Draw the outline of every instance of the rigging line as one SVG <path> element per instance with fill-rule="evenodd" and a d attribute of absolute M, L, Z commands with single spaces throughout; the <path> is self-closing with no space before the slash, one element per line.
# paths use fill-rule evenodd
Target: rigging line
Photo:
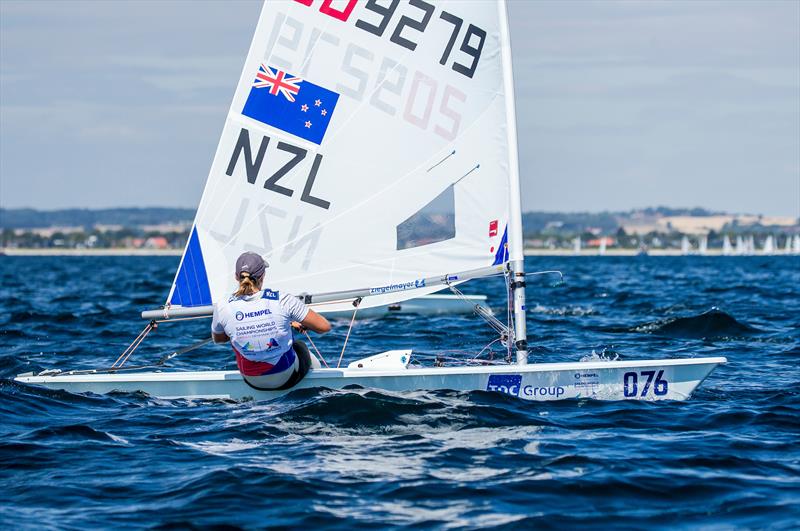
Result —
<path fill-rule="evenodd" d="M 363 298 L 359 297 L 353 302 L 355 308 L 351 320 L 342 349 L 337 365 L 338 369 L 341 365 L 342 359 L 344 354 L 351 331 L 353 326 L 358 309 L 362 299 Z"/>
<path fill-rule="evenodd" d="M 149 329 L 148 332 L 143 335 L 128 353 L 117 366 L 118 368 L 122 368 L 131 356 L 133 353 L 143 341 L 149 332 Z"/>
<path fill-rule="evenodd" d="M 329 364 L 327 362 L 323 357 L 308 333 L 308 331 L 304 329 L 303 332 L 315 351 L 320 360 L 324 363 L 325 367 L 330 368 Z"/>
<path fill-rule="evenodd" d="M 472 358 L 473 361 L 476 361 L 483 353 L 485 351 L 488 349 L 495 343 L 502 340 L 502 338 L 496 338 L 496 339 L 487 344 L 479 353 Z"/>
<path fill-rule="evenodd" d="M 479 304 L 474 304 L 468 300 L 464 294 L 456 287 L 448 283 L 449 288 L 458 298 L 471 306 L 476 314 L 487 322 L 489 326 L 499 333 L 503 333 L 506 332 L 506 326 L 498 319 L 489 313 Z"/>
<path fill-rule="evenodd" d="M 442 159 L 438 162 L 429 168 L 428 168 L 427 172 L 431 171 L 438 166 L 445 162 L 445 161 L 456 153 L 456 149 L 453 149 L 450 154 L 449 154 Z"/>
<path fill-rule="evenodd" d="M 138 346 L 144 338 L 154 326 L 154 322 L 150 321 L 144 328 L 128 346 L 119 356 L 112 365 L 112 367 L 116 367 L 119 362 L 124 358 L 126 361 L 129 356 Z M 122 360 L 122 364 L 126 363 Z"/>
<path fill-rule="evenodd" d="M 160 359 L 154 366 L 162 366 L 168 361 L 173 359 L 178 356 L 197 349 L 213 341 L 213 338 L 209 337 L 182 349 L 173 351 L 171 353 L 163 355 Z"/>
<path fill-rule="evenodd" d="M 63 374 L 73 375 L 88 374 L 123 371 L 160 368 L 165 366 L 166 362 L 180 355 L 201 347 L 212 341 L 212 338 L 208 338 L 183 349 L 173 351 L 170 353 L 162 356 L 160 360 L 154 364 L 139 365 L 133 366 L 113 366 L 104 368 L 83 370 L 75 370 L 67 371 Z"/>
<path fill-rule="evenodd" d="M 475 166 L 465 174 L 451 184 L 450 186 L 454 186 L 457 184 L 476 170 L 480 168 L 480 164 L 478 164 Z"/>
<path fill-rule="evenodd" d="M 85 370 L 73 371 L 67 371 L 66 374 L 91 374 L 101 372 L 114 372 L 122 370 L 136 370 L 150 368 L 155 368 L 164 367 L 167 361 L 171 360 L 178 356 L 197 349 L 211 342 L 213 338 L 207 338 L 182 349 L 169 351 L 160 358 L 158 362 L 151 364 L 132 366 L 123 366 L 124 362 L 118 366 L 114 365 L 106 368 Z"/>
<path fill-rule="evenodd" d="M 507 304 L 506 304 L 508 328 L 506 344 L 507 355 L 507 359 L 511 359 L 512 353 L 512 346 L 515 342 L 514 331 L 515 330 L 514 323 L 513 300 L 513 295 L 510 283 L 511 275 L 511 271 L 507 270 L 505 277 L 505 282 L 507 294 Z"/>
<path fill-rule="evenodd" d="M 163 323 L 181 321 L 212 318 L 212 315 L 199 315 L 201 316 L 185 317 L 179 318 L 163 319 L 154 321 L 157 323 Z"/>

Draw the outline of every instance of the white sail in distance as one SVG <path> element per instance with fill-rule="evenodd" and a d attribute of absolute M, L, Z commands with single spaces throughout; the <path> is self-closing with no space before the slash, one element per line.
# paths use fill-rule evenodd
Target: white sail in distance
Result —
<path fill-rule="evenodd" d="M 513 105 L 506 101 L 509 72 L 504 72 L 503 37 L 507 25 L 496 0 L 432 2 L 298 0 L 265 2 L 227 118 L 184 256 L 168 299 L 170 305 L 204 306 L 227 297 L 234 288 L 233 269 L 236 257 L 245 250 L 263 254 L 269 263 L 266 285 L 296 294 L 342 291 L 364 288 L 383 295 L 363 300 L 365 305 L 387 304 L 441 288 L 420 285 L 423 278 L 502 264 L 522 255 L 522 240 L 507 235 L 521 232 L 515 147 L 509 140 L 509 124 L 513 124 Z"/>

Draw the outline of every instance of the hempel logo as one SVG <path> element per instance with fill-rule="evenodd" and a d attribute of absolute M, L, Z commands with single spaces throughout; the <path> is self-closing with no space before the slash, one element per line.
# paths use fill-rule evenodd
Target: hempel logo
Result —
<path fill-rule="evenodd" d="M 264 309 L 259 311 L 253 312 L 248 312 L 246 313 L 241 311 L 237 311 L 235 315 L 236 321 L 240 321 L 246 318 L 258 317 L 259 316 L 271 314 L 271 311 L 268 309 Z"/>

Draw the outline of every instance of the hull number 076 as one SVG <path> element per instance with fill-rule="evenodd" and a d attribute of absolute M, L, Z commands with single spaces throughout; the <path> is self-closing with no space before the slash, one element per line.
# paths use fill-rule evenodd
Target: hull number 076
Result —
<path fill-rule="evenodd" d="M 664 371 L 660 370 L 656 373 L 655 369 L 636 372 L 627 372 L 623 375 L 624 397 L 646 397 L 651 390 L 653 396 L 665 396 L 668 392 L 668 381 L 663 378 Z"/>

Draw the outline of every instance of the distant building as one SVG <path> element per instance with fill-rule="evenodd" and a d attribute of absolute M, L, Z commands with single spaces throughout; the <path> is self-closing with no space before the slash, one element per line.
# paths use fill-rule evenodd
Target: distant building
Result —
<path fill-rule="evenodd" d="M 150 237 L 145 240 L 143 247 L 150 249 L 165 249 L 169 248 L 169 244 L 167 239 L 162 236 L 156 236 L 154 237 Z"/>
<path fill-rule="evenodd" d="M 615 237 L 607 236 L 602 237 L 589 240 L 585 243 L 587 247 L 600 247 L 603 240 L 605 240 L 606 246 L 612 246 L 616 245 L 617 241 Z"/>

